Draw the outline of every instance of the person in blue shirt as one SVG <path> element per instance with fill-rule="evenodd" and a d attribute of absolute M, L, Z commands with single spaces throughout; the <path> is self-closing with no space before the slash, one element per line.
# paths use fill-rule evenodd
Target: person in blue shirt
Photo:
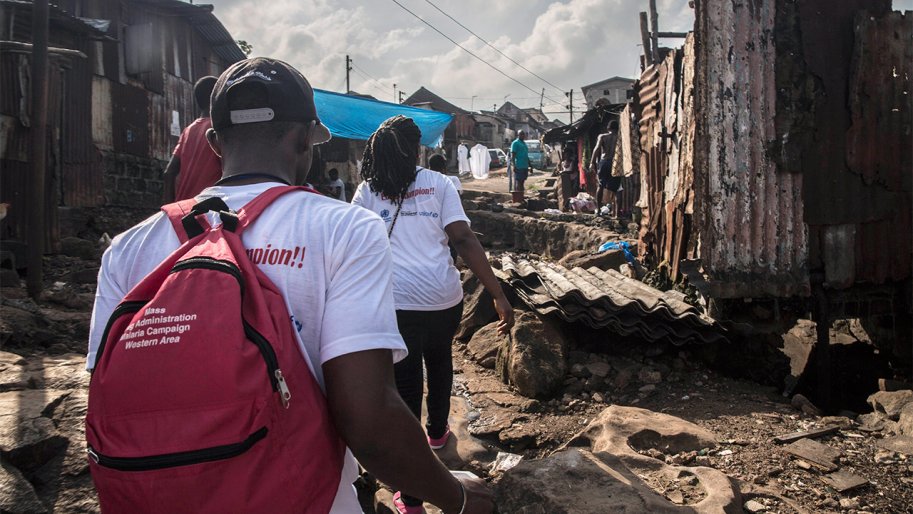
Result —
<path fill-rule="evenodd" d="M 526 138 L 526 133 L 522 130 L 518 132 L 517 138 L 512 143 L 510 148 L 511 156 L 511 161 L 514 171 L 512 184 L 510 184 L 510 189 L 513 200 L 516 204 L 522 202 L 524 197 L 524 185 L 529 173 L 529 168 L 528 147 L 524 141 Z"/>

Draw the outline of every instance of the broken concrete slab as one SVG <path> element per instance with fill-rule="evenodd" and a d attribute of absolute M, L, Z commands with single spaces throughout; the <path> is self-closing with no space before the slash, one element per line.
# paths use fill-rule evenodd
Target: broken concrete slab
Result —
<path fill-rule="evenodd" d="M 869 484 L 868 480 L 859 476 L 843 470 L 842 470 L 823 476 L 822 479 L 825 483 L 840 493 L 855 489 Z"/>
<path fill-rule="evenodd" d="M 841 451 L 810 439 L 801 439 L 784 447 L 783 450 L 792 455 L 800 458 L 828 472 L 836 471 L 839 467 L 836 463 L 837 459 L 842 455 Z"/>
<path fill-rule="evenodd" d="M 773 440 L 778 443 L 785 444 L 797 441 L 806 438 L 815 438 L 834 433 L 838 431 L 840 427 L 833 425 L 820 428 L 792 433 L 774 437 Z"/>

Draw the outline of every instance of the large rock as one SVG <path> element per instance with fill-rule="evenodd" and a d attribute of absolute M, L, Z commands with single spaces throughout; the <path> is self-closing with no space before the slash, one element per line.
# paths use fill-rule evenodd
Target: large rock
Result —
<path fill-rule="evenodd" d="M 613 512 L 642 513 L 654 512 L 731 513 L 741 512 L 742 501 L 738 491 L 724 474 L 712 468 L 673 466 L 634 451 L 652 449 L 669 454 L 715 447 L 717 443 L 713 434 L 693 424 L 675 417 L 635 408 L 614 406 L 605 410 L 582 432 L 559 451 L 540 461 L 525 461 L 505 473 L 495 490 L 499 511 L 526 514 L 581 514 Z M 676 504 L 660 495 L 661 484 L 677 483 L 685 476 L 695 485 L 687 499 L 679 495 Z"/>
<path fill-rule="evenodd" d="M 60 356 L 44 357 L 30 361 L 26 367 L 29 377 L 31 387 L 36 388 L 60 390 L 87 390 L 91 376 L 85 369 L 85 354 L 68 353 Z"/>
<path fill-rule="evenodd" d="M 22 514 L 43 513 L 48 511 L 39 499 L 32 486 L 23 476 L 19 470 L 7 463 L 0 456 L 0 512 Z"/>
<path fill-rule="evenodd" d="M 499 334 L 497 329 L 498 321 L 487 325 L 476 331 L 467 345 L 467 349 L 476 361 L 484 367 L 491 369 L 495 368 L 495 362 L 501 346 L 509 343 L 509 337 Z"/>
<path fill-rule="evenodd" d="M 500 346 L 497 358 L 497 371 L 501 380 L 516 387 L 519 393 L 530 398 L 546 397 L 561 385 L 567 370 L 567 354 L 568 344 L 562 333 L 550 323 L 544 321 L 534 314 L 527 312 L 518 312 L 511 333 L 510 343 Z"/>
<path fill-rule="evenodd" d="M 68 393 L 54 390 L 25 390 L 23 391 L 11 391 L 0 393 L 0 455 L 20 469 L 26 470 L 39 467 L 58 454 L 67 442 L 57 429 L 51 418 L 47 416 Z"/>
<path fill-rule="evenodd" d="M 454 337 L 460 341 L 468 341 L 478 329 L 497 319 L 497 312 L 495 311 L 492 297 L 473 273 L 467 272 L 463 280 L 464 302 L 463 314 L 459 328 Z"/>
<path fill-rule="evenodd" d="M 641 513 L 664 513 L 687 512 L 687 508 L 675 506 L 651 489 L 610 455 L 595 455 L 586 449 L 572 448 L 552 455 L 539 461 L 524 461 L 505 473 L 495 489 L 496 501 L 500 512 L 509 512 L 515 514 L 568 514 Z"/>
<path fill-rule="evenodd" d="M 29 384 L 29 376 L 25 369 L 25 365 L 26 361 L 20 356 L 12 353 L 0 351 L 0 392 L 12 390 L 19 390 L 28 388 Z"/>
<path fill-rule="evenodd" d="M 913 403 L 907 403 L 902 409 L 899 415 L 899 421 L 898 419 L 897 429 L 902 435 L 913 436 Z"/>
<path fill-rule="evenodd" d="M 627 262 L 621 250 L 610 250 L 599 253 L 593 253 L 588 250 L 576 250 L 569 253 L 559 260 L 559 264 L 569 269 L 577 267 L 585 269 L 592 267 L 596 267 L 603 270 L 616 270 L 623 264 Z"/>
<path fill-rule="evenodd" d="M 891 391 L 893 392 L 881 391 L 877 392 L 869 396 L 868 401 L 875 411 L 884 415 L 891 420 L 897 421 L 903 408 L 907 405 L 913 402 L 913 390 Z"/>
<path fill-rule="evenodd" d="M 715 448 L 718 444 L 716 436 L 711 432 L 692 423 L 676 417 L 639 408 L 614 405 L 602 411 L 581 433 L 568 443 L 569 446 L 580 446 L 585 443 L 591 446 L 594 452 L 608 452 L 631 460 L 632 465 L 644 457 L 634 450 L 646 451 L 652 448 L 668 455 L 672 455 L 684 452 Z"/>
<path fill-rule="evenodd" d="M 98 252 L 96 244 L 91 241 L 75 237 L 65 237 L 60 240 L 61 253 L 68 256 L 80 258 L 86 260 L 91 260 L 95 259 Z"/>

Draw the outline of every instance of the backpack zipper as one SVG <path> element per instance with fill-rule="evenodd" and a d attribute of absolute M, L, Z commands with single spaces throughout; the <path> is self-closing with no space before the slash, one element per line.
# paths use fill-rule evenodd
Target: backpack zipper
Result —
<path fill-rule="evenodd" d="M 266 364 L 268 377 L 273 390 L 279 392 L 284 407 L 288 408 L 291 395 L 283 375 L 279 368 L 278 359 L 270 343 L 242 317 L 242 324 L 246 337 L 257 346 Z M 208 257 L 194 257 L 179 262 L 173 266 L 171 273 L 189 269 L 207 269 L 229 273 L 238 281 L 243 297 L 244 291 L 244 285 L 241 273 L 237 266 L 233 263 Z"/>
<path fill-rule="evenodd" d="M 148 471 L 197 464 L 227 459 L 243 454 L 266 436 L 268 431 L 267 427 L 262 427 L 241 442 L 196 450 L 166 454 L 141 457 L 113 457 L 98 453 L 95 449 L 89 446 L 87 450 L 88 455 L 95 463 L 105 467 L 122 471 Z"/>
<path fill-rule="evenodd" d="M 139 311 L 145 305 L 150 301 L 148 300 L 140 300 L 138 301 L 130 301 L 119 304 L 112 313 L 105 328 L 98 348 L 96 352 L 95 367 L 101 362 L 101 358 L 111 329 L 115 321 L 125 314 Z"/>

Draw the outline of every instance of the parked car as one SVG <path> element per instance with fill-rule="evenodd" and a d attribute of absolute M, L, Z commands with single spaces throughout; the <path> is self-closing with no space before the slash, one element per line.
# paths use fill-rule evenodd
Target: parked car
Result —
<path fill-rule="evenodd" d="M 506 153 L 500 149 L 496 148 L 494 149 L 489 149 L 488 151 L 491 157 L 490 168 L 494 169 L 506 166 L 508 162 L 508 157 Z"/>
<path fill-rule="evenodd" d="M 528 148 L 528 155 L 531 167 L 537 169 L 546 169 L 547 165 L 547 159 L 542 145 L 539 140 L 524 140 Z"/>

